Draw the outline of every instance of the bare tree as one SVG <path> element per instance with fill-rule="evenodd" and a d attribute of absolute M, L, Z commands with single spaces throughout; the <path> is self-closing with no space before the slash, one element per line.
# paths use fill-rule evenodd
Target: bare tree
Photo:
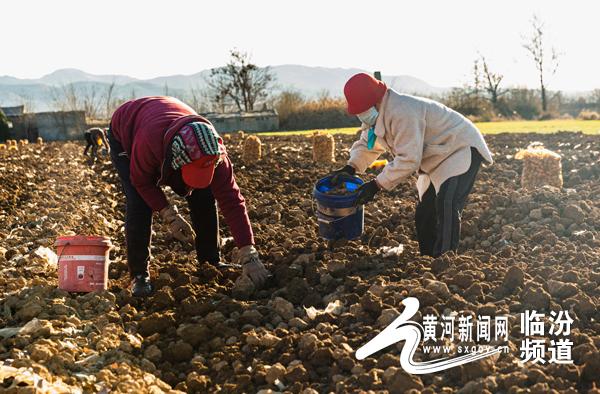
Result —
<path fill-rule="evenodd" d="M 56 110 L 61 111 L 80 110 L 80 104 L 79 97 L 73 84 L 64 84 L 57 87 L 53 87 L 50 92 L 52 107 Z"/>
<path fill-rule="evenodd" d="M 212 94 L 212 98 L 220 107 L 223 112 L 228 100 L 232 100 L 238 110 L 249 112 L 254 110 L 254 106 L 261 100 L 266 98 L 268 90 L 275 78 L 268 67 L 261 68 L 251 62 L 250 54 L 234 49 L 230 51 L 230 59 L 226 66 L 212 69 L 207 82 Z"/>
<path fill-rule="evenodd" d="M 103 100 L 100 91 L 97 86 L 98 85 L 93 84 L 86 87 L 82 87 L 80 90 L 83 107 L 82 108 L 85 112 L 87 117 L 93 119 L 98 119 L 100 114 Z"/>
<path fill-rule="evenodd" d="M 475 96 L 479 96 L 482 89 L 481 88 L 481 73 L 480 68 L 479 59 L 476 59 L 473 64 L 473 92 Z"/>
<path fill-rule="evenodd" d="M 62 85 L 51 90 L 51 97 L 52 105 L 56 110 L 63 111 L 84 111 L 87 117 L 93 119 L 97 119 L 102 105 L 102 97 L 96 85 L 93 84 L 86 87 L 77 88 L 72 82 L 71 84 Z"/>
<path fill-rule="evenodd" d="M 207 82 L 210 92 L 211 101 L 212 101 L 217 111 L 222 113 L 226 112 L 228 101 L 232 98 L 235 100 L 236 96 L 231 95 L 232 87 L 228 77 L 222 74 L 218 74 L 211 71 L 211 75 Z M 241 107 L 239 101 L 235 101 L 237 108 L 241 111 Z"/>
<path fill-rule="evenodd" d="M 331 95 L 328 89 L 324 88 L 316 92 L 315 96 L 316 100 L 316 101 L 325 102 L 331 99 Z"/>
<path fill-rule="evenodd" d="M 595 108 L 600 108 L 600 89 L 594 89 L 590 94 L 590 101 L 597 107 Z"/>
<path fill-rule="evenodd" d="M 538 72 L 539 78 L 542 105 L 542 109 L 545 113 L 548 107 L 547 90 L 547 79 L 556 73 L 559 65 L 559 54 L 553 46 L 548 54 L 546 46 L 544 24 L 535 14 L 531 20 L 532 33 L 524 38 L 523 46 L 527 51 L 534 62 Z"/>
<path fill-rule="evenodd" d="M 497 104 L 500 96 L 506 93 L 506 91 L 501 89 L 500 85 L 504 77 L 502 74 L 492 72 L 485 57 L 480 54 L 480 60 L 482 67 L 482 74 L 484 81 L 485 86 L 484 88 L 489 96 L 490 101 L 495 107 Z"/>
<path fill-rule="evenodd" d="M 305 99 L 302 94 L 298 91 L 294 90 L 283 90 L 274 101 L 274 106 L 281 120 L 282 119 L 287 119 L 291 114 L 295 112 L 305 103 Z"/>
<path fill-rule="evenodd" d="M 199 113 L 208 112 L 210 109 L 208 105 L 207 105 L 210 101 L 209 95 L 206 91 L 196 86 L 189 89 L 186 100 L 185 101 L 195 110 Z"/>
<path fill-rule="evenodd" d="M 110 118 L 112 113 L 116 106 L 115 100 L 113 96 L 114 94 L 115 85 L 115 81 L 114 80 L 107 86 L 106 95 L 105 93 L 106 102 L 105 115 L 108 120 Z"/>
<path fill-rule="evenodd" d="M 24 112 L 28 112 L 31 113 L 35 112 L 36 106 L 35 98 L 34 98 L 32 94 L 28 93 L 21 93 L 19 94 L 20 102 L 24 107 Z"/>

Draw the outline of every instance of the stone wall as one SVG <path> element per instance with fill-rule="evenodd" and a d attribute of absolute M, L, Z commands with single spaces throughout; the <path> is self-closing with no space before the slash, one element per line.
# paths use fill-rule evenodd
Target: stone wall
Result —
<path fill-rule="evenodd" d="M 24 112 L 24 105 L 19 105 L 21 106 L 5 107 L 0 107 L 0 109 L 7 117 L 16 116 L 21 116 Z"/>
<path fill-rule="evenodd" d="M 20 116 L 8 117 L 13 125 L 10 138 L 17 139 L 27 139 L 34 141 L 41 136 L 45 141 L 62 140 L 77 140 L 83 138 L 83 132 L 87 127 L 84 111 L 69 111 L 67 112 L 57 112 L 25 113 Z M 204 116 L 211 121 L 219 133 L 227 133 L 242 130 L 249 132 L 270 131 L 276 131 L 279 127 L 279 117 L 275 111 L 225 114 L 205 114 Z"/>
<path fill-rule="evenodd" d="M 62 140 L 75 140 L 83 138 L 83 132 L 86 128 L 86 120 L 84 111 L 68 111 L 66 112 L 56 112 L 26 113 L 20 116 L 9 118 L 13 124 L 12 134 L 12 138 L 17 139 L 28 139 L 33 142 L 38 137 L 42 137 L 45 141 Z"/>
<path fill-rule="evenodd" d="M 278 114 L 274 111 L 267 111 L 263 112 L 242 113 L 222 114 L 214 114 L 216 113 L 203 114 L 207 119 L 211 121 L 219 133 L 227 133 L 241 130 L 249 132 L 270 131 L 278 130 L 279 126 L 279 119 Z"/>

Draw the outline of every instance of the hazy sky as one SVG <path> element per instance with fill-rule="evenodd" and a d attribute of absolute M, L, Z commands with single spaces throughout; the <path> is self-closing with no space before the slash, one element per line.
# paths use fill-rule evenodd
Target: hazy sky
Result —
<path fill-rule="evenodd" d="M 529 19 L 536 12 L 546 24 L 549 40 L 564 53 L 559 70 L 550 83 L 553 88 L 573 90 L 600 88 L 600 55 L 598 50 L 600 2 L 595 0 L 584 1 L 524 0 L 380 1 L 374 0 L 232 1 L 224 0 L 202 1 L 143 1 L 123 0 L 83 1 L 11 0 L 2 3 L 0 75 L 36 78 L 60 68 L 77 68 L 96 74 L 124 74 L 140 78 L 177 74 L 189 74 L 224 63 L 232 46 L 249 51 L 259 65 L 297 64 L 332 67 L 378 69 L 385 74 L 405 74 L 419 77 L 436 86 L 460 85 L 469 79 L 473 60 L 479 50 L 488 57 L 492 68 L 504 73 L 508 84 L 536 86 L 536 71 L 521 45 L 523 34 L 529 33 Z"/>

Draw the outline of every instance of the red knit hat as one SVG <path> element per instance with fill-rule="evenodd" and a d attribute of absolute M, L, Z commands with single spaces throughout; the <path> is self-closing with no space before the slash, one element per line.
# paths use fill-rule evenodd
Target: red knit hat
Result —
<path fill-rule="evenodd" d="M 383 97 L 388 88 L 383 81 L 379 81 L 370 75 L 365 73 L 358 73 L 351 77 L 346 83 L 344 87 L 344 92 L 348 105 L 347 110 L 349 114 L 356 115 L 362 113 L 379 102 Z"/>

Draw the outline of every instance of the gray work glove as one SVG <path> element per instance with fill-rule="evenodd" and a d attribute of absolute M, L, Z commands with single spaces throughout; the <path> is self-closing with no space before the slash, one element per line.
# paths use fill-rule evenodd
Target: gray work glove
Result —
<path fill-rule="evenodd" d="M 172 236 L 179 241 L 188 243 L 193 244 L 196 235 L 190 224 L 179 214 L 176 206 L 167 206 L 160 211 L 160 215 L 162 219 L 169 226 L 169 230 Z"/>
<path fill-rule="evenodd" d="M 241 248 L 239 251 L 239 263 L 242 264 L 242 274 L 250 278 L 254 284 L 254 285 L 258 287 L 264 284 L 264 283 L 270 274 L 261 261 L 257 251 L 253 245 L 249 245 Z"/>

